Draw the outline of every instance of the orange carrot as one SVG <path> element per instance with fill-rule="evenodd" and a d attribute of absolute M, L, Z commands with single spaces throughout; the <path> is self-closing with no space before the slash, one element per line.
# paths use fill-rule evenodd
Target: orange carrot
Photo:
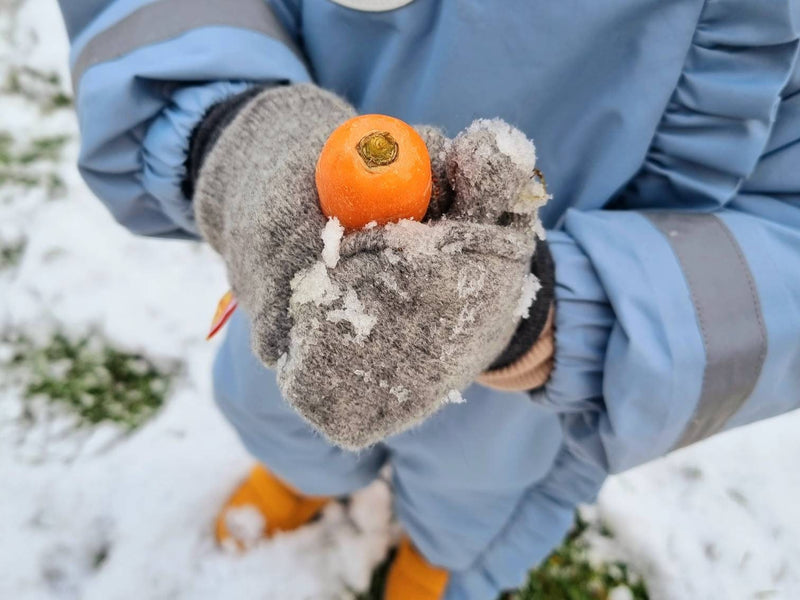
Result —
<path fill-rule="evenodd" d="M 432 181 L 430 160 L 425 143 L 412 127 L 400 120 L 385 115 L 371 114 L 349 119 L 332 133 L 322 150 L 316 166 L 316 183 L 322 211 L 326 216 L 336 217 L 346 229 L 359 229 L 372 222 L 383 224 L 406 218 L 421 220 L 425 214 L 431 197 Z"/>

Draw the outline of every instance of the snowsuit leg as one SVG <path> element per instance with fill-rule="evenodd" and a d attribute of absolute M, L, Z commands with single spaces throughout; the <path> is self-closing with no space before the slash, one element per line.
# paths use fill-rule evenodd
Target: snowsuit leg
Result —
<path fill-rule="evenodd" d="M 499 392 L 473 384 L 464 394 L 466 402 L 448 406 L 418 428 L 387 440 L 394 479 L 396 510 L 405 530 L 428 561 L 451 572 L 445 600 L 494 600 L 501 590 L 517 587 L 524 582 L 527 572 L 546 556 L 563 537 L 573 523 L 575 504 L 593 499 L 606 475 L 603 471 L 578 459 L 564 444 L 561 424 L 557 416 L 533 403 L 526 394 Z"/>
<path fill-rule="evenodd" d="M 236 313 L 232 319 L 214 368 L 215 396 L 221 410 L 237 430 L 248 451 L 288 483 L 309 495 L 345 495 L 370 483 L 387 460 L 392 464 L 396 512 L 405 530 L 428 561 L 451 572 L 445 600 L 494 600 L 500 590 L 521 586 L 527 572 L 551 551 L 571 526 L 576 503 L 593 499 L 606 473 L 576 458 L 564 443 L 559 417 L 532 402 L 526 394 L 498 392 L 475 384 L 464 393 L 465 403 L 448 405 L 422 425 L 357 454 L 330 445 L 283 401 L 272 371 L 265 369 L 249 349 L 249 323 L 243 313 Z"/>
<path fill-rule="evenodd" d="M 273 371 L 264 368 L 250 350 L 249 321 L 242 311 L 237 311 L 228 325 L 228 333 L 214 364 L 214 390 L 217 403 L 224 415 L 235 428 L 248 451 L 283 480 L 307 495 L 337 496 L 348 494 L 367 485 L 375 479 L 386 458 L 386 449 L 379 446 L 357 453 L 349 452 L 333 446 L 307 424 L 282 398 Z"/>

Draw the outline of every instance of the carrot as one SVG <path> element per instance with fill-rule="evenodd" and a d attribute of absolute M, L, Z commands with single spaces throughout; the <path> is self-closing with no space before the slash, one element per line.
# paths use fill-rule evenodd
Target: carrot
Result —
<path fill-rule="evenodd" d="M 361 228 L 373 221 L 380 224 L 407 219 L 421 220 L 425 215 L 431 197 L 432 181 L 429 155 L 425 143 L 412 127 L 400 120 L 385 115 L 372 114 L 356 117 L 345 122 L 332 133 L 324 145 L 316 166 L 316 183 L 322 212 L 329 217 L 337 217 L 344 227 L 351 230 Z"/>
<path fill-rule="evenodd" d="M 317 162 L 315 177 L 322 212 L 328 217 L 336 217 L 347 230 L 359 229 L 373 222 L 381 224 L 407 219 L 421 220 L 427 211 L 432 189 L 432 178 L 429 154 L 423 140 L 412 127 L 400 120 L 384 115 L 370 114 L 350 119 L 334 130 L 324 145 Z M 237 307 L 237 300 L 228 291 L 219 302 L 207 339 L 211 339 L 226 323 Z"/>

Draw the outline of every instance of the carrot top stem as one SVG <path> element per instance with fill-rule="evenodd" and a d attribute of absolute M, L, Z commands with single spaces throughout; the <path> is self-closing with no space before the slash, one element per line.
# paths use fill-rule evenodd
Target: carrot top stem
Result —
<path fill-rule="evenodd" d="M 373 131 L 364 136 L 357 144 L 357 150 L 360 157 L 369 168 L 390 165 L 397 159 L 399 151 L 399 146 L 391 134 L 385 131 Z"/>

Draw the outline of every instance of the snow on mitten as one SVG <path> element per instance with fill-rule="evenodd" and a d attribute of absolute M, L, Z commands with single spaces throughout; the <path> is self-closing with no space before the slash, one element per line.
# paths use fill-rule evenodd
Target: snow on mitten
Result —
<path fill-rule="evenodd" d="M 292 322 L 288 352 L 278 363 L 278 381 L 289 403 L 332 442 L 348 449 L 360 449 L 419 423 L 448 402 L 461 402 L 460 393 L 502 352 L 534 300 L 539 284 L 529 271 L 541 227 L 537 210 L 547 199 L 546 190 L 535 174 L 535 149 L 522 133 L 499 120 L 477 122 L 450 143 L 432 129 L 421 130 L 431 151 L 436 182 L 434 214 L 447 211 L 443 218 L 422 223 L 404 221 L 344 235 L 337 253 L 331 246 L 340 233 L 334 220 L 327 224 L 325 235 L 330 241 L 324 258 L 299 272 L 291 281 L 290 317 Z"/>
<path fill-rule="evenodd" d="M 244 106 L 224 129 L 206 157 L 196 184 L 193 201 L 198 225 L 204 237 L 224 258 L 232 291 L 252 321 L 251 340 L 254 352 L 265 365 L 274 366 L 278 358 L 287 351 L 291 323 L 288 313 L 290 282 L 297 272 L 314 264 L 324 245 L 319 233 L 327 222 L 319 208 L 314 176 L 316 161 L 327 138 L 336 127 L 356 114 L 353 108 L 335 95 L 310 84 L 273 87 L 258 94 Z"/>

